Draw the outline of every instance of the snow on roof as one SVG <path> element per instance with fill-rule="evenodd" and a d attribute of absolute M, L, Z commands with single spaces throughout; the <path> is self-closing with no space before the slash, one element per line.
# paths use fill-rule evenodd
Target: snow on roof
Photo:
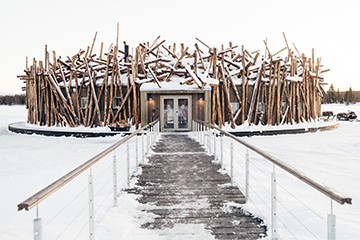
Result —
<path fill-rule="evenodd" d="M 183 90 L 188 91 L 196 91 L 200 90 L 197 86 L 196 84 L 188 84 L 184 83 L 184 78 L 180 77 L 173 77 L 172 76 L 171 81 L 163 81 L 159 82 L 160 86 L 160 87 L 154 82 L 145 81 L 140 87 L 140 91 L 171 91 L 175 90 L 179 91 Z M 202 89 L 205 90 L 211 90 L 210 86 L 208 84 Z"/>

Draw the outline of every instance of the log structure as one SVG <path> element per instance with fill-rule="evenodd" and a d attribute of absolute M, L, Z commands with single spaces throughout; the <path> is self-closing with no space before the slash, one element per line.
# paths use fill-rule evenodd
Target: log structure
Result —
<path fill-rule="evenodd" d="M 89 127 L 128 124 L 139 126 L 140 120 L 140 90 L 143 85 L 152 84 L 161 89 L 162 82 L 170 82 L 176 79 L 181 79 L 179 84 L 202 89 L 211 88 L 211 123 L 221 126 L 228 122 L 233 129 L 236 125 L 251 124 L 276 125 L 316 120 L 319 116 L 321 99 L 324 93 L 322 86 L 324 79 L 322 74 L 329 69 L 323 69 L 321 58 L 315 59 L 315 53 L 313 49 L 310 58 L 299 52 L 294 44 L 295 52 L 291 49 L 284 34 L 285 47 L 274 53 L 270 52 L 267 41 L 263 41 L 266 47 L 264 56 L 260 51 L 249 51 L 243 46 L 238 47 L 230 42 L 228 47 L 213 48 L 197 38 L 193 47 L 187 47 L 182 44 L 170 44 L 158 37 L 151 43 L 141 43 L 129 54 L 129 46 L 124 42 L 124 50 L 120 50 L 117 36 L 117 42 L 111 45 L 108 51 L 104 51 L 103 42 L 98 53 L 94 51 L 96 33 L 91 45 L 71 56 L 63 57 L 57 56 L 55 51 L 50 52 L 45 45 L 45 61 L 32 60 L 30 65 L 27 60 L 25 74 L 18 77 L 25 82 L 26 102 L 28 112 L 27 119 L 28 123 L 51 126 L 66 126 L 73 127 L 81 125 Z"/>

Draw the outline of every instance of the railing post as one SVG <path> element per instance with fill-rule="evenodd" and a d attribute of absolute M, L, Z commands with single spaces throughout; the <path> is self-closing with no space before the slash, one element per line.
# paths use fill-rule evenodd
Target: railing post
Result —
<path fill-rule="evenodd" d="M 89 189 L 88 188 L 89 194 L 89 238 L 90 240 L 94 240 L 94 196 L 93 181 L 92 168 L 90 168 L 90 173 L 88 177 Z"/>
<path fill-rule="evenodd" d="M 235 184 L 234 183 L 233 176 L 233 142 L 231 139 L 230 146 L 230 171 L 231 185 Z"/>
<path fill-rule="evenodd" d="M 249 197 L 249 150 L 247 147 L 246 152 L 245 173 L 245 196 L 247 200 Z"/>
<path fill-rule="evenodd" d="M 117 169 L 116 154 L 114 150 L 113 163 L 113 206 L 116 207 L 117 205 Z"/>
<path fill-rule="evenodd" d="M 275 166 L 273 163 L 273 171 L 271 177 L 271 239 L 273 240 L 277 240 L 277 188 L 276 177 Z"/>
<path fill-rule="evenodd" d="M 204 131 L 205 133 L 205 127 L 203 123 L 201 126 L 201 137 L 202 139 L 201 142 L 203 146 L 205 143 L 205 136 Z"/>
<path fill-rule="evenodd" d="M 33 221 L 34 227 L 34 240 L 42 240 L 42 221 L 40 217 L 39 219 L 39 215 L 38 204 L 36 207 L 36 217 Z"/>
<path fill-rule="evenodd" d="M 217 146 L 216 137 L 216 130 L 215 129 L 213 130 L 214 134 L 214 159 L 216 162 L 217 158 L 217 148 L 216 144 Z"/>
<path fill-rule="evenodd" d="M 144 134 L 142 131 L 141 135 L 141 139 L 142 151 L 142 164 L 146 163 L 145 162 L 145 155 L 144 140 Z"/>
<path fill-rule="evenodd" d="M 337 215 L 333 214 L 333 201 L 331 198 L 330 207 L 330 214 L 328 214 L 327 221 L 327 239 L 330 240 L 336 240 L 336 216 Z"/>
<path fill-rule="evenodd" d="M 150 131 L 147 131 L 146 136 L 147 134 L 147 141 L 146 154 L 148 155 L 149 154 L 150 144 Z"/>
<path fill-rule="evenodd" d="M 149 130 L 149 143 L 148 148 L 151 148 L 149 146 L 151 145 L 152 139 L 152 128 L 150 125 Z"/>
<path fill-rule="evenodd" d="M 201 144 L 200 137 L 200 123 L 197 122 L 197 132 L 198 140 Z"/>
<path fill-rule="evenodd" d="M 155 131 L 154 126 L 151 126 L 151 145 L 154 143 L 155 139 Z"/>
<path fill-rule="evenodd" d="M 136 156 L 135 160 L 136 164 L 136 168 L 135 170 L 136 172 L 139 165 L 138 156 L 138 135 L 136 135 L 135 138 L 135 158 Z"/>
<path fill-rule="evenodd" d="M 204 137 L 203 144 L 206 150 L 207 147 L 206 142 L 207 142 L 207 138 L 206 134 L 207 128 L 205 124 L 203 126 L 203 133 Z"/>
<path fill-rule="evenodd" d="M 126 148 L 127 164 L 127 188 L 131 187 L 130 186 L 130 161 L 129 148 L 129 144 L 127 141 Z"/>
<path fill-rule="evenodd" d="M 221 139 L 220 146 L 220 161 L 222 169 L 223 167 L 223 133 L 219 133 L 221 134 L 220 141 Z"/>
<path fill-rule="evenodd" d="M 212 140 L 211 132 L 212 132 L 210 127 L 208 127 L 208 132 L 207 130 L 208 138 L 208 152 L 210 156 L 212 152 L 212 144 L 211 140 Z"/>
<path fill-rule="evenodd" d="M 151 145 L 154 143 L 155 139 L 155 126 L 151 126 L 153 127 L 151 128 L 152 134 Z"/>

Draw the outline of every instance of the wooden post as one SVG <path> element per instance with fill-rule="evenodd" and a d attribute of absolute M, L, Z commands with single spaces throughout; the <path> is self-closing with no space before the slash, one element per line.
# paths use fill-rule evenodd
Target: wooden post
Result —
<path fill-rule="evenodd" d="M 231 128 L 235 129 L 235 124 L 234 122 L 232 109 L 231 104 L 229 93 L 229 91 L 227 87 L 227 81 L 224 75 L 224 70 L 222 66 L 223 65 L 220 65 L 221 73 L 223 81 L 223 86 L 225 94 L 227 104 L 229 120 L 230 122 Z"/>
<path fill-rule="evenodd" d="M 94 82 L 92 78 L 91 73 L 89 69 L 90 66 L 89 65 L 86 59 L 85 58 L 86 66 L 86 67 L 90 83 L 92 97 L 95 105 L 95 108 L 97 112 L 97 116 L 99 123 L 100 126 L 104 125 L 103 124 L 101 120 L 99 105 L 98 100 L 96 94 L 96 90 L 94 84 Z"/>
<path fill-rule="evenodd" d="M 134 61 L 131 57 L 132 74 L 132 83 L 133 101 L 133 108 L 134 112 L 135 126 L 137 130 L 139 127 L 139 116 L 138 107 L 137 102 L 138 104 L 137 97 L 137 91 L 135 79 L 136 79 L 136 75 Z"/>
<path fill-rule="evenodd" d="M 241 110 L 242 108 L 241 119 L 241 123 L 242 125 L 245 121 L 246 107 L 246 89 L 245 84 L 246 86 L 245 73 L 245 69 L 244 46 L 242 46 L 242 60 L 241 58 L 242 65 L 242 69 L 241 73 L 242 83 L 241 87 L 242 93 Z"/>
<path fill-rule="evenodd" d="M 219 128 L 222 128 L 223 124 L 223 119 L 221 106 L 221 102 L 219 92 L 219 87 L 217 86 L 215 90 L 216 90 L 216 105 L 218 120 L 218 124 Z"/>

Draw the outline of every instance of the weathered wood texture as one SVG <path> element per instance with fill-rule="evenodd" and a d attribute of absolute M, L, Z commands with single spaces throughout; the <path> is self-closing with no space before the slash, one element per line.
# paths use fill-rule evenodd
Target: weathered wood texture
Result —
<path fill-rule="evenodd" d="M 52 51 L 52 59 L 46 45 L 44 67 L 42 61 L 33 60 L 32 65 L 25 68 L 25 75 L 17 76 L 26 83 L 26 92 L 29 123 L 52 126 L 57 125 L 75 126 L 84 125 L 89 127 L 128 123 L 138 126 L 140 121 L 139 91 L 143 84 L 152 84 L 160 90 L 163 83 L 183 79 L 179 84 L 193 85 L 198 89 L 212 88 L 212 121 L 221 127 L 226 121 L 233 127 L 243 123 L 276 125 L 286 123 L 296 123 L 315 120 L 320 114 L 319 106 L 322 95 L 323 72 L 320 58 L 315 60 L 315 50 L 311 51 L 311 58 L 307 58 L 305 54 L 297 55 L 290 48 L 284 35 L 286 46 L 272 55 L 267 41 L 265 41 L 266 55 L 261 57 L 260 51 L 249 52 L 243 45 L 238 53 L 237 47 L 229 43 L 229 47 L 222 45 L 220 49 L 213 48 L 199 39 L 192 49 L 181 44 L 176 53 L 176 45 L 165 47 L 166 42 L 158 36 L 152 44 L 139 43 L 131 55 L 125 42 L 124 52 L 119 50 L 118 41 L 110 46 L 108 52 L 104 52 L 102 43 L 99 56 L 95 55 L 94 46 L 96 39 L 96 34 L 90 46 L 70 57 L 62 58 Z M 297 47 L 295 52 L 299 54 Z"/>
<path fill-rule="evenodd" d="M 241 204 L 245 204 L 245 198 L 238 188 L 231 186 L 229 175 L 220 173 L 221 166 L 213 161 L 214 156 L 207 155 L 199 143 L 184 134 L 163 134 L 159 141 L 153 147 L 154 154 L 149 157 L 147 164 L 142 166 L 142 170 L 134 189 L 128 191 L 139 195 L 138 200 L 141 204 L 146 204 L 146 211 L 156 215 L 154 221 L 143 224 L 143 228 L 154 229 L 172 228 L 177 224 L 202 224 L 218 239 L 258 239 L 266 234 L 266 228 L 260 219 L 255 218 L 241 208 Z M 172 235 L 185 236 L 189 233 L 185 231 L 173 232 Z M 191 233 L 193 238 L 198 233 Z M 231 207 L 225 207 L 230 203 Z"/>

